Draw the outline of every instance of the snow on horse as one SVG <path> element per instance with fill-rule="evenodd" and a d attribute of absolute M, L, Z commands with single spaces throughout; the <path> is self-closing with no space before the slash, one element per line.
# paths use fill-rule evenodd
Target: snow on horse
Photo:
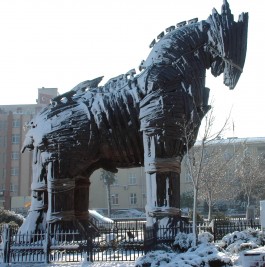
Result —
<path fill-rule="evenodd" d="M 133 70 L 111 79 L 104 86 L 99 86 L 102 77 L 80 83 L 70 91 L 54 98 L 29 124 L 23 150 L 33 150 L 33 164 L 32 203 L 28 217 L 20 230 L 21 232 L 43 230 L 48 226 L 74 229 L 76 228 L 87 233 L 88 219 L 90 175 L 99 168 L 114 172 L 121 168 L 144 166 L 147 178 L 147 214 L 152 220 L 159 216 L 176 215 L 179 205 L 179 178 L 181 161 L 186 152 L 195 142 L 201 121 L 210 107 L 208 103 L 209 89 L 205 87 L 206 70 L 210 69 L 213 76 L 224 75 L 224 84 L 231 89 L 235 87 L 243 69 L 246 54 L 247 40 L 248 14 L 243 12 L 239 17 L 239 21 L 235 22 L 228 4 L 225 0 L 220 14 L 214 9 L 208 19 L 199 22 L 195 19 L 169 27 L 156 38 L 150 45 L 152 49 L 146 60 L 141 62 L 139 75 Z M 189 126 L 189 130 L 193 137 L 189 144 L 185 140 L 182 126 L 184 122 Z"/>

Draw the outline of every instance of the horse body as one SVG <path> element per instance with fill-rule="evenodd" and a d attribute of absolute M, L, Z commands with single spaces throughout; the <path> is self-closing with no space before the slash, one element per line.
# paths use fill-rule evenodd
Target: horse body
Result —
<path fill-rule="evenodd" d="M 34 150 L 32 194 L 32 204 L 30 213 L 26 221 L 31 221 L 32 217 L 36 222 L 35 229 L 43 227 L 48 223 L 63 221 L 76 220 L 82 229 L 87 219 L 89 196 L 89 177 L 95 169 L 101 168 L 115 172 L 120 168 L 144 166 L 147 173 L 172 172 L 180 173 L 180 163 L 187 149 L 195 142 L 202 118 L 210 108 L 208 104 L 209 89 L 205 87 L 206 70 L 210 68 L 215 76 L 225 73 L 224 83 L 233 89 L 240 75 L 237 66 L 243 68 L 246 48 L 233 55 L 239 60 L 231 63 L 227 57 L 229 49 L 223 47 L 226 43 L 225 39 L 235 27 L 233 23 L 228 27 L 229 33 L 223 25 L 227 20 L 227 16 L 231 20 L 228 3 L 225 1 L 223 8 L 224 14 L 220 15 L 215 11 L 206 21 L 199 22 L 192 20 L 190 24 L 177 28 L 173 27 L 167 28 L 168 34 L 160 33 L 158 43 L 153 42 L 151 52 L 145 61 L 140 64 L 141 73 L 137 75 L 132 71 L 109 80 L 104 86 L 98 86 L 103 77 L 88 81 L 82 82 L 70 91 L 53 99 L 50 105 L 40 112 L 29 125 L 30 127 L 24 143 L 24 149 Z M 193 138 L 188 144 L 184 137 L 183 123 L 188 123 Z M 240 29 L 244 34 L 242 42 L 246 43 L 247 14 L 243 14 L 242 24 Z M 164 190 L 158 189 L 158 195 L 167 194 L 165 178 L 156 180 Z M 155 201 L 161 206 L 165 201 L 166 196 L 160 196 L 160 200 Z M 223 38 L 217 31 L 223 26 Z M 29 230 L 26 222 L 21 231 Z M 70 201 L 63 201 L 70 193 L 71 197 Z M 174 185 L 174 180 L 170 179 L 170 184 Z M 58 194 L 59 190 L 63 187 L 64 191 Z M 231 37 L 228 42 L 233 43 Z M 79 222 L 84 221 L 83 226 Z"/>
<path fill-rule="evenodd" d="M 75 89 L 76 93 L 68 98 L 62 95 L 54 99 L 52 103 L 41 112 L 31 123 L 31 128 L 27 135 L 31 138 L 26 139 L 24 146 L 30 148 L 34 142 L 35 148 L 51 153 L 52 158 L 59 150 L 62 159 L 67 159 L 68 148 L 71 153 L 71 161 L 76 165 L 80 160 L 80 153 L 84 152 L 84 161 L 94 164 L 99 161 L 100 167 L 104 167 L 104 162 L 113 162 L 113 168 L 144 166 L 142 132 L 147 129 L 144 111 L 140 114 L 140 104 L 143 108 L 147 102 L 158 100 L 158 110 L 154 119 L 162 118 L 166 120 L 170 112 L 178 119 L 184 114 L 189 116 L 194 108 L 184 107 L 182 98 L 187 98 L 186 102 L 190 102 L 196 99 L 196 109 L 204 108 L 203 97 L 209 91 L 204 89 L 206 68 L 198 55 L 198 66 L 194 67 L 193 54 L 202 52 L 196 47 L 189 47 L 191 33 L 200 40 L 193 40 L 202 49 L 201 45 L 207 41 L 207 34 L 199 35 L 200 22 L 192 27 L 180 30 L 175 30 L 167 35 L 159 44 L 159 48 L 152 50 L 144 65 L 149 65 L 141 74 L 130 79 L 125 75 L 121 75 L 110 80 L 102 87 L 91 88 L 83 92 L 79 92 Z M 166 96 L 171 93 L 170 97 L 175 96 L 174 106 L 178 108 L 177 112 L 166 110 L 159 98 Z M 185 81 L 187 74 L 191 75 L 193 82 Z M 68 176 L 74 169 L 69 164 Z M 41 138 L 37 139 L 36 131 L 41 134 Z M 76 161 L 74 155 L 75 151 L 79 154 Z M 92 166 L 84 164 L 84 170 Z M 186 39 L 181 38 L 184 31 Z M 42 124 L 42 128 L 40 131 L 38 124 Z M 140 122 L 143 123 L 140 131 Z M 170 49 L 174 45 L 174 51 Z M 157 132 L 163 129 L 157 128 Z M 75 176 L 76 172 L 70 175 Z M 193 66 L 188 68 L 184 64 L 188 66 Z"/>

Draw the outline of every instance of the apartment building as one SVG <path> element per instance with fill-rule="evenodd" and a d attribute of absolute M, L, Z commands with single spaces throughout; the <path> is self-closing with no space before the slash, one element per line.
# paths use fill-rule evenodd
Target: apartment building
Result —
<path fill-rule="evenodd" d="M 214 174 L 219 176 L 214 178 L 221 188 L 226 183 L 229 185 L 233 192 L 237 191 L 233 189 L 240 185 L 241 181 L 237 176 L 239 170 L 243 170 L 248 165 L 242 166 L 246 163 L 242 160 L 248 157 L 253 159 L 252 165 L 257 164 L 257 166 L 252 166 L 252 168 L 257 168 L 256 174 L 248 174 L 251 175 L 263 175 L 265 167 L 265 137 L 257 137 L 253 138 L 231 138 L 214 140 L 205 146 L 204 155 L 202 161 L 202 165 L 206 166 L 208 163 L 210 168 L 215 168 Z M 181 193 L 185 192 L 193 194 L 193 185 L 190 173 L 187 167 L 187 157 L 185 156 L 182 162 L 182 170 L 180 182 Z M 245 210 L 248 201 L 236 199 L 236 194 L 233 195 L 234 199 L 225 200 L 224 192 L 219 195 L 224 198 L 216 201 L 222 206 L 224 204 L 229 208 L 233 208 Z M 200 141 L 195 143 L 195 145 L 192 149 L 191 155 L 193 155 L 192 163 L 195 169 L 199 165 L 197 164 L 200 160 L 201 154 L 200 149 L 201 143 Z M 202 171 L 202 175 L 206 181 L 212 176 L 207 177 L 210 170 L 206 167 L 202 167 L 207 171 Z M 259 195 L 251 196 L 257 200 L 252 200 L 253 205 L 259 205 Z M 260 188 L 265 188 L 265 183 L 260 184 Z M 250 179 L 251 179 L 248 175 L 245 169 L 245 176 Z M 201 200 L 200 205 L 205 204 Z M 264 183 L 265 181 L 265 174 L 264 176 Z M 229 194 L 230 190 L 226 192 Z"/>
<path fill-rule="evenodd" d="M 116 209 L 135 208 L 144 210 L 146 202 L 146 188 L 144 167 L 140 168 L 136 168 L 121 170 L 116 174 L 116 182 L 111 187 L 111 203 L 112 209 Z M 261 137 L 257 138 L 231 138 L 216 140 L 209 145 L 207 149 L 213 149 L 214 147 L 221 146 L 221 151 L 220 160 L 226 161 L 233 157 L 236 152 L 239 156 L 243 157 L 246 153 L 255 156 L 261 155 L 265 157 L 265 137 Z M 102 180 L 100 171 L 96 171 L 91 177 L 90 198 L 90 208 L 107 208 L 107 198 L 106 187 Z M 180 180 L 180 190 L 181 194 L 184 192 L 189 192 L 193 190 L 191 178 L 189 173 L 185 164 L 185 159 L 184 157 L 182 164 Z M 225 170 L 226 179 L 230 179 L 234 174 L 234 169 L 231 167 Z M 196 142 L 195 146 L 200 146 L 200 142 Z"/>
<path fill-rule="evenodd" d="M 19 197 L 25 206 L 27 206 L 29 200 L 32 176 L 31 172 L 32 156 L 32 153 L 26 150 L 22 156 L 21 150 L 25 135 L 27 130 L 25 126 L 42 108 L 48 104 L 51 98 L 57 96 L 58 92 L 57 88 L 43 88 L 38 88 L 38 97 L 36 100 L 36 104 L 12 105 L 0 105 L 0 207 L 7 209 L 11 209 L 12 198 L 16 204 L 18 199 Z M 22 210 L 24 205 L 17 204 L 15 206 L 20 205 Z"/>
<path fill-rule="evenodd" d="M 141 168 L 120 169 L 115 176 L 115 180 L 114 184 L 110 186 L 111 207 L 113 210 L 118 209 L 126 209 L 131 208 L 140 210 L 144 211 L 146 203 L 146 187 L 144 167 L 140 167 Z M 90 187 L 90 202 L 89 204 L 91 209 L 106 208 L 108 203 L 106 187 L 101 177 L 101 170 L 96 170 L 93 174 L 90 179 L 91 184 Z"/>

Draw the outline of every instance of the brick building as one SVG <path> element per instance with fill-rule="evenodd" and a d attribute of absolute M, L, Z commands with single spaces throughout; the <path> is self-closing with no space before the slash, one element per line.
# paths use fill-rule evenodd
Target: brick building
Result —
<path fill-rule="evenodd" d="M 33 117 L 37 113 L 46 105 L 48 104 L 51 98 L 57 96 L 58 92 L 57 88 L 40 88 L 38 91 L 38 98 L 35 104 L 0 105 L 0 207 L 4 207 L 6 209 L 11 209 L 12 198 L 21 197 L 25 200 L 25 204 L 27 207 L 28 197 L 30 195 L 31 177 L 31 170 L 32 154 L 27 151 L 21 156 L 21 149 L 26 133 L 26 125 Z"/>

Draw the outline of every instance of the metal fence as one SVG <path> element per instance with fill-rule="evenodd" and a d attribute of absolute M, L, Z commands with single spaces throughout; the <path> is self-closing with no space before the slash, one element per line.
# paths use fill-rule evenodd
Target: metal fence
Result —
<path fill-rule="evenodd" d="M 222 239 L 224 236 L 230 233 L 237 231 L 241 231 L 245 230 L 249 228 L 257 229 L 261 229 L 260 219 L 250 219 L 250 220 L 237 218 L 233 219 L 228 219 L 222 220 L 217 219 L 213 220 L 212 223 L 211 227 L 215 242 Z"/>
<path fill-rule="evenodd" d="M 78 231 L 60 232 L 43 232 L 23 234 L 19 234 L 16 229 L 6 225 L 0 229 L 0 262 L 9 263 L 33 263 L 80 262 L 84 260 L 93 261 L 135 261 L 138 257 L 147 253 L 148 251 L 156 249 L 156 246 L 163 244 L 171 247 L 174 242 L 176 234 L 180 232 L 192 233 L 192 224 L 181 222 L 173 226 L 161 227 L 147 227 L 144 221 L 116 222 L 112 228 L 108 225 L 99 229 L 99 235 L 90 239 L 84 239 Z M 206 224 L 197 224 L 198 232 L 208 231 L 213 233 L 215 241 L 219 240 L 226 234 L 236 231 L 241 231 L 250 228 L 260 228 L 259 220 L 214 220 L 210 227 Z"/>
<path fill-rule="evenodd" d="M 115 223 L 111 229 L 107 224 L 105 228 L 99 229 L 99 235 L 90 239 L 85 239 L 78 231 L 60 232 L 61 231 L 43 233 L 45 232 L 21 234 L 16 229 L 6 225 L 0 229 L 0 262 L 7 263 L 36 263 L 71 262 L 80 262 L 84 260 L 93 261 L 134 261 L 140 256 L 144 255 L 152 247 L 144 242 L 150 242 L 150 232 L 146 230 L 145 223 L 139 222 L 127 222 L 125 223 Z M 146 234 L 149 238 L 144 238 Z"/>

